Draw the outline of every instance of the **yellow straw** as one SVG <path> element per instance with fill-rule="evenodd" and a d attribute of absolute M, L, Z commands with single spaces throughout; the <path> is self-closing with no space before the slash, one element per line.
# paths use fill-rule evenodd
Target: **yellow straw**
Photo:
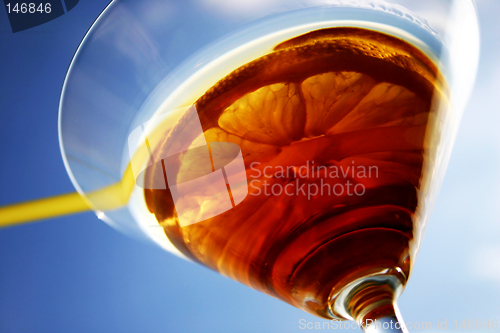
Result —
<path fill-rule="evenodd" d="M 71 193 L 0 207 L 0 228 L 17 225 L 34 221 L 82 212 L 90 210 L 108 211 L 123 207 L 127 204 L 136 183 L 132 168 L 133 164 L 138 165 L 142 164 L 145 160 L 150 158 L 147 149 L 142 149 L 138 148 L 128 165 L 120 181 L 100 189 L 86 193 L 84 198 L 77 192 Z M 165 128 L 171 128 L 173 121 L 167 116 L 163 121 L 163 126 L 159 126 L 153 131 L 148 136 L 150 142 L 160 146 L 164 137 Z M 149 143 L 145 141 L 142 145 L 146 146 Z M 177 113 L 171 113 L 170 116 L 174 115 Z M 180 111 L 186 110 L 181 108 Z"/>
<path fill-rule="evenodd" d="M 26 202 L 0 207 L 0 228 L 21 224 L 37 220 L 40 220 L 64 215 L 77 213 L 90 210 L 89 204 L 84 200 L 80 194 L 75 192 Z"/>
<path fill-rule="evenodd" d="M 121 181 L 98 190 L 86 194 L 86 198 L 82 197 L 79 193 L 75 192 L 11 205 L 0 207 L 0 228 L 17 225 L 25 223 L 87 211 L 93 209 L 106 211 L 116 209 L 125 206 L 127 203 L 135 183 L 130 164 L 129 164 Z M 93 208 L 89 202 L 92 202 Z"/>

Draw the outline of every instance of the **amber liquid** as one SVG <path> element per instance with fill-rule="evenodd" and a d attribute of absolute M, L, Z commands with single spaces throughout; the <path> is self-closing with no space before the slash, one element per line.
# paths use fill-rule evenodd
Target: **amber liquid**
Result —
<path fill-rule="evenodd" d="M 148 209 L 153 212 L 170 240 L 185 255 L 227 276 L 319 316 L 330 318 L 329 301 L 335 292 L 357 277 L 386 269 L 397 269 L 404 284 L 409 276 L 415 248 L 420 242 L 420 220 L 426 209 L 424 205 L 439 138 L 439 118 L 445 96 L 436 66 L 425 54 L 403 40 L 374 31 L 354 28 L 333 28 L 311 32 L 277 45 L 274 51 L 241 67 L 221 80 L 196 101 L 196 105 L 207 142 L 226 141 L 237 143 L 242 150 L 250 192 L 239 205 L 221 215 L 184 227 L 179 226 L 170 190 L 144 190 Z M 280 188 L 294 194 L 278 193 Z M 324 192 L 314 194 L 315 186 Z"/>

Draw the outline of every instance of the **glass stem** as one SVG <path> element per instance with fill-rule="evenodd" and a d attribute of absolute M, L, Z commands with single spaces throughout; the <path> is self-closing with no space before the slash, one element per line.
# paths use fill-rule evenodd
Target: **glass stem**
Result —
<path fill-rule="evenodd" d="M 409 333 L 402 318 L 396 303 L 394 302 L 391 307 L 392 307 L 392 312 L 389 306 L 384 306 L 385 309 L 381 312 L 373 311 L 365 316 L 365 317 L 358 321 L 364 332 L 369 333 Z"/>
<path fill-rule="evenodd" d="M 338 318 L 348 319 L 356 321 L 361 328 L 367 333 L 397 332 L 408 333 L 408 332 L 397 306 L 396 301 L 403 289 L 404 284 L 406 280 L 406 276 L 401 269 L 387 269 L 363 276 L 347 285 L 339 292 L 331 297 L 331 309 L 332 315 Z"/>

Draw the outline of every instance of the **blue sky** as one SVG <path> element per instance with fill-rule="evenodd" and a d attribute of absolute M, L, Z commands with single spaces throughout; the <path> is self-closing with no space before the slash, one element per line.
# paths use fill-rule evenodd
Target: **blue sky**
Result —
<path fill-rule="evenodd" d="M 182 260 L 150 244 L 124 236 L 97 219 L 93 212 L 0 230 L 0 332 L 301 332 L 298 320 L 315 321 L 319 319 L 204 268 Z M 500 89 L 500 32 L 498 20 L 500 2 L 493 0 L 478 0 L 482 42 L 477 84 L 463 118 L 447 173 L 411 279 L 399 303 L 406 322 L 431 322 L 435 332 L 437 321 L 448 320 L 448 331 L 454 331 L 454 321 L 500 320 L 500 217 L 497 208 L 500 203 L 500 103 L 498 96 Z M 58 104 L 64 78 L 73 55 L 88 28 L 108 2 L 81 0 L 73 10 L 54 20 L 34 28 L 13 34 L 4 10 L 0 10 L 0 119 L 2 127 L 0 134 L 0 205 L 74 191 L 60 156 L 57 132 Z"/>

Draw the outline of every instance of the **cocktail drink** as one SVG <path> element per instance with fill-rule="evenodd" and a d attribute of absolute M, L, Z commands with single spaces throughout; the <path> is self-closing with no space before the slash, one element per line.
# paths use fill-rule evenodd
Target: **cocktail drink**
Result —
<path fill-rule="evenodd" d="M 288 302 L 293 305 L 326 318 L 337 316 L 333 304 L 336 294 L 354 280 L 368 276 L 379 278 L 378 287 L 362 296 L 376 299 L 392 307 L 394 296 L 407 281 L 416 247 L 420 242 L 421 219 L 425 215 L 428 184 L 436 163 L 436 153 L 442 123 L 446 121 L 447 89 L 434 63 L 415 47 L 397 38 L 370 30 L 355 28 L 331 28 L 312 31 L 278 44 L 272 52 L 243 65 L 219 81 L 196 100 L 195 104 L 205 139 L 214 159 L 224 159 L 225 149 L 213 152 L 219 142 L 230 142 L 240 147 L 246 170 L 243 187 L 229 182 L 229 199 L 225 186 L 217 187 L 216 180 L 199 181 L 224 167 L 224 163 L 210 163 L 208 149 L 187 149 L 146 172 L 146 186 L 166 175 L 166 182 L 178 192 L 181 185 L 196 184 L 196 190 L 172 194 L 169 187 L 143 190 L 148 210 L 153 213 L 170 241 L 185 255 L 223 274 Z M 158 151 L 169 149 L 179 136 L 164 135 L 164 143 L 157 145 Z M 175 209 L 184 199 L 196 203 L 188 211 L 190 215 Z M 180 131 L 186 121 L 181 118 L 173 129 Z M 353 299 L 354 316 L 361 306 Z M 226 201 L 230 208 L 219 214 Z M 214 216 L 198 218 L 200 214 Z"/>
<path fill-rule="evenodd" d="M 83 99 L 76 79 L 88 53 L 77 53 L 68 74 L 61 102 L 62 147 L 68 171 L 84 200 L 75 195 L 70 199 L 76 210 L 91 206 L 102 220 L 143 234 L 166 249 L 320 317 L 369 323 L 400 320 L 395 302 L 409 278 L 427 220 L 445 168 L 463 104 L 472 83 L 477 55 L 477 45 L 458 57 L 453 23 L 439 34 L 402 7 L 361 2 L 294 9 L 254 23 L 226 37 L 184 63 L 145 94 L 141 104 L 126 123 L 113 118 L 119 128 L 115 137 L 102 150 L 121 157 L 110 164 L 86 148 L 96 144 L 90 133 L 72 131 L 77 124 L 70 115 Z M 449 22 L 460 18 L 472 33 L 478 27 L 470 1 L 454 1 L 446 11 Z M 117 3 L 102 14 L 109 19 L 124 6 Z M 101 26 L 98 20 L 90 33 L 97 33 Z M 461 75 L 455 74 L 458 66 L 467 66 Z M 102 118 L 102 112 L 93 113 L 95 119 Z M 10 207 L 16 217 L 19 207 Z M 363 325 L 366 330 L 381 328 Z M 89 124 L 98 124 L 90 116 Z"/>

